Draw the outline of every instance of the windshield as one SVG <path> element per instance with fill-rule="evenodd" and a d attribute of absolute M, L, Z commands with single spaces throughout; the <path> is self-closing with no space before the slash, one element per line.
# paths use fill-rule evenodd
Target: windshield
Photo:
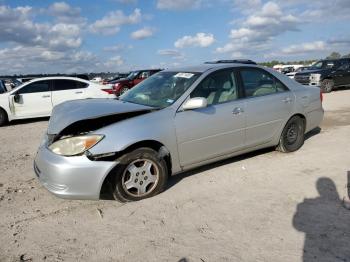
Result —
<path fill-rule="evenodd" d="M 334 67 L 335 66 L 335 62 L 333 61 L 320 61 L 316 63 L 310 68 L 315 69 L 329 69 Z"/>
<path fill-rule="evenodd" d="M 132 80 L 137 76 L 139 72 L 137 71 L 133 72 L 132 72 L 126 77 L 131 80 Z"/>
<path fill-rule="evenodd" d="M 200 75 L 200 73 L 178 72 L 161 72 L 152 76 L 139 84 L 130 90 L 120 97 L 120 100 L 133 103 L 145 105 L 147 106 L 164 108 L 174 103 L 194 82 Z"/>

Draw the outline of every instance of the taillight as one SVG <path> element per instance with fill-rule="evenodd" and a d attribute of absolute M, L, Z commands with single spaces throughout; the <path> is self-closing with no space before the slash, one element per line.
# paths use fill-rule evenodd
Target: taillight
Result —
<path fill-rule="evenodd" d="M 321 104 L 323 101 L 323 93 L 321 89 L 320 91 L 320 96 Z"/>
<path fill-rule="evenodd" d="M 109 94 L 113 94 L 116 92 L 112 89 L 103 89 L 101 90 Z"/>

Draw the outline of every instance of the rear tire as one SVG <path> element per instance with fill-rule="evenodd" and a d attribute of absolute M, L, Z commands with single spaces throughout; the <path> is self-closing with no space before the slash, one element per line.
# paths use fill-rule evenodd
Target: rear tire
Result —
<path fill-rule="evenodd" d="M 119 92 L 119 96 L 122 95 L 128 91 L 130 89 L 127 87 L 122 87 Z"/>
<path fill-rule="evenodd" d="M 119 163 L 117 169 L 112 172 L 115 172 L 112 185 L 113 185 L 113 195 L 114 199 L 123 202 L 137 201 L 157 195 L 164 190 L 167 183 L 168 176 L 167 167 L 165 160 L 159 157 L 157 152 L 150 148 L 140 148 L 124 155 L 117 160 Z"/>
<path fill-rule="evenodd" d="M 0 126 L 2 126 L 6 124 L 8 120 L 8 118 L 7 114 L 4 110 L 0 108 Z"/>
<path fill-rule="evenodd" d="M 287 153 L 296 151 L 301 148 L 304 143 L 305 121 L 305 120 L 298 116 L 293 116 L 287 123 L 284 128 L 282 132 L 277 150 L 281 152 Z"/>
<path fill-rule="evenodd" d="M 323 93 L 329 93 L 333 90 L 334 86 L 334 81 L 331 79 L 326 79 L 322 81 L 321 84 L 321 89 Z"/>

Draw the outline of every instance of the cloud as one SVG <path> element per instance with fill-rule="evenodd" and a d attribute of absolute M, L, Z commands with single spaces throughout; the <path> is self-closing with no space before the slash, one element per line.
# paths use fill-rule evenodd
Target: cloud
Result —
<path fill-rule="evenodd" d="M 299 55 L 308 53 L 313 52 L 319 52 L 324 50 L 327 49 L 327 46 L 325 42 L 323 41 L 314 41 L 316 42 L 311 42 L 303 43 L 296 45 L 291 45 L 281 50 L 281 53 L 287 55 Z"/>
<path fill-rule="evenodd" d="M 119 55 L 117 56 L 115 56 L 111 58 L 106 62 L 105 61 L 104 66 L 108 69 L 115 71 L 117 71 L 115 70 L 124 64 L 124 62 L 123 58 Z"/>
<path fill-rule="evenodd" d="M 90 30 L 91 32 L 105 35 L 112 35 L 117 33 L 120 31 L 120 27 L 124 25 L 136 24 L 140 22 L 142 18 L 141 10 L 139 9 L 135 9 L 129 16 L 125 15 L 121 10 L 114 11 L 109 13 L 101 19 L 96 21 L 92 24 L 90 26 Z"/>
<path fill-rule="evenodd" d="M 158 50 L 157 53 L 158 55 L 163 56 L 172 57 L 170 58 L 183 60 L 185 59 L 185 55 L 181 52 L 177 50 L 173 49 L 160 49 L 162 50 Z"/>
<path fill-rule="evenodd" d="M 136 4 L 137 2 L 137 0 L 114 0 L 117 2 L 123 4 Z"/>
<path fill-rule="evenodd" d="M 216 49 L 216 53 L 245 53 L 267 50 L 271 47 L 272 41 L 278 36 L 286 32 L 294 31 L 298 31 L 298 27 L 301 23 L 301 20 L 297 17 L 291 14 L 285 13 L 281 9 L 276 3 L 270 1 L 264 4 L 262 8 L 252 13 L 241 23 L 241 27 L 237 28 L 231 30 L 229 35 L 230 41 L 229 43 Z"/>
<path fill-rule="evenodd" d="M 118 44 L 116 44 L 116 45 L 104 47 L 103 50 L 104 51 L 111 52 L 109 51 L 118 52 L 120 51 L 120 52 L 130 49 L 134 48 L 133 47 L 132 45 Z"/>
<path fill-rule="evenodd" d="M 37 23 L 33 21 L 34 12 L 31 7 L 19 7 L 13 8 L 6 6 L 0 6 L 0 36 L 1 42 L 15 43 L 20 45 L 33 46 L 39 46 L 57 50 L 71 48 L 76 48 L 81 46 L 82 42 L 80 35 L 81 31 L 79 26 L 75 24 L 58 23 L 52 24 L 47 22 L 43 23 Z"/>
<path fill-rule="evenodd" d="M 215 41 L 214 34 L 198 33 L 194 36 L 185 36 L 177 40 L 174 44 L 174 45 L 176 48 L 195 47 L 208 47 L 214 43 Z"/>
<path fill-rule="evenodd" d="M 81 9 L 78 7 L 73 7 L 68 4 L 65 2 L 56 2 L 54 3 L 48 7 L 48 13 L 56 18 L 57 21 L 61 23 L 76 24 L 84 24 L 86 23 L 86 19 L 81 16 Z"/>
<path fill-rule="evenodd" d="M 175 0 L 177 1 L 171 0 L 158 0 L 157 3 L 157 7 L 158 9 L 167 10 L 186 10 L 200 7 L 202 3 L 202 0 Z"/>
<path fill-rule="evenodd" d="M 152 37 L 155 31 L 153 28 L 148 27 L 144 27 L 144 28 L 138 30 L 131 33 L 130 37 L 135 40 L 142 40 L 147 38 Z"/>

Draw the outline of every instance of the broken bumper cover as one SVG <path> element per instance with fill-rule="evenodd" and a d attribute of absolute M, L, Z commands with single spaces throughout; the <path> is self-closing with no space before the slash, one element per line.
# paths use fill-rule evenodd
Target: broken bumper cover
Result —
<path fill-rule="evenodd" d="M 98 200 L 100 196 L 100 192 L 103 182 L 106 177 L 116 165 L 118 162 L 93 161 L 89 160 L 85 155 L 81 156 L 67 157 L 57 155 L 53 153 L 43 144 L 38 151 L 34 163 L 34 170 L 40 181 L 48 191 L 61 198 L 72 199 L 83 199 Z"/>

